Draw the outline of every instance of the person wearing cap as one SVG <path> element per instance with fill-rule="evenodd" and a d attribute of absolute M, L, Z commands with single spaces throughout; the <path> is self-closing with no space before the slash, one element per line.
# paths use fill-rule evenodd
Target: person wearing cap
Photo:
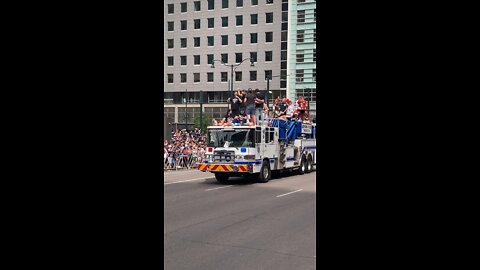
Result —
<path fill-rule="evenodd" d="M 256 125 L 255 110 L 255 102 L 256 96 L 253 92 L 250 88 L 246 95 L 244 102 L 246 105 L 246 115 L 250 117 L 252 119 L 253 125 Z"/>
<path fill-rule="evenodd" d="M 262 116 L 264 104 L 265 102 L 265 94 L 263 93 L 257 88 L 255 91 L 256 95 L 255 102 L 255 113 L 256 119 L 261 120 L 263 120 Z"/>

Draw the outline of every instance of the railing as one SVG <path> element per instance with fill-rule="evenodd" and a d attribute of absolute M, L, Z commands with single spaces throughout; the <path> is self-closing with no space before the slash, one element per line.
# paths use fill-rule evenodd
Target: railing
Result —
<path fill-rule="evenodd" d="M 196 168 L 198 163 L 201 163 L 205 158 L 205 154 L 202 154 L 192 153 L 187 155 L 185 154 L 176 155 L 173 157 L 170 156 L 164 157 L 164 171 L 170 170 L 189 169 Z"/>

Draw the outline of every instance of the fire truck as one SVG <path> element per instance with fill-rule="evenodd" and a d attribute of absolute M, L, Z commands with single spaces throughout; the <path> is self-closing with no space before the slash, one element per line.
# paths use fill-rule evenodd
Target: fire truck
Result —
<path fill-rule="evenodd" d="M 310 173 L 316 163 L 316 123 L 310 124 L 292 120 L 269 119 L 271 120 L 259 121 L 258 125 L 253 126 L 234 124 L 207 127 L 207 144 L 206 159 L 198 165 L 198 171 L 214 173 L 218 182 L 226 182 L 231 176 L 252 176 L 257 178 L 259 182 L 268 182 L 271 178 L 272 173 L 284 171 L 296 171 L 300 174 Z"/>

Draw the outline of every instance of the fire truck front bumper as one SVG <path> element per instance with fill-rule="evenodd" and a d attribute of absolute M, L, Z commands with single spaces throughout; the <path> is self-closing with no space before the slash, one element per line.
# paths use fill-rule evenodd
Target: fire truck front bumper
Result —
<path fill-rule="evenodd" d="M 205 171 L 216 172 L 231 172 L 233 173 L 237 172 L 241 173 L 244 172 L 246 173 L 254 171 L 252 165 L 229 164 L 209 164 L 201 163 L 199 164 L 198 165 L 198 170 L 205 172 Z"/>

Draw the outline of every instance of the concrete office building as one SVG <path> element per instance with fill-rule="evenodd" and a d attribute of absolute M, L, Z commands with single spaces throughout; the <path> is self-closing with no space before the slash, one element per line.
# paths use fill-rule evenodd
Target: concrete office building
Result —
<path fill-rule="evenodd" d="M 287 95 L 291 100 L 296 99 L 300 96 L 304 96 L 309 102 L 311 118 L 316 118 L 316 0 L 289 0 L 289 26 L 288 49 L 288 69 L 290 76 L 287 77 Z"/>
<path fill-rule="evenodd" d="M 234 89 L 266 89 L 266 77 L 271 75 L 270 88 L 270 97 L 286 96 L 287 80 L 287 60 L 288 0 L 165 0 L 164 5 L 164 98 L 165 118 L 168 123 L 185 124 L 185 111 L 187 115 L 187 122 L 192 123 L 194 118 L 200 114 L 199 97 L 200 90 L 204 91 L 204 115 L 209 118 L 220 118 L 226 113 L 227 107 L 226 101 L 230 94 L 231 68 L 216 60 L 221 60 L 229 65 L 239 63 L 248 58 L 255 60 L 253 68 L 247 59 L 233 71 Z M 187 97 L 187 109 L 184 103 Z M 214 62 L 215 69 L 211 67 Z"/>

